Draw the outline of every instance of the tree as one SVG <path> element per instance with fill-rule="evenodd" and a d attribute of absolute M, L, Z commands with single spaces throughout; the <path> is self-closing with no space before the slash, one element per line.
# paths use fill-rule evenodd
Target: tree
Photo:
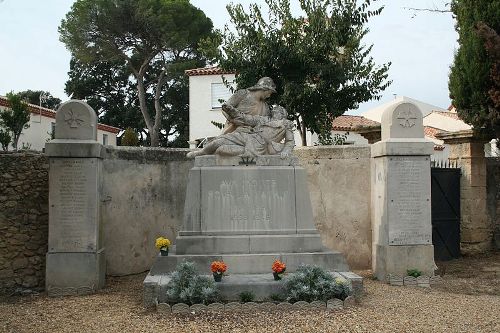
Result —
<path fill-rule="evenodd" d="M 38 90 L 34 91 L 31 90 L 21 91 L 21 92 L 17 93 L 22 99 L 29 103 L 36 105 L 40 105 L 47 108 L 54 110 L 61 104 L 61 99 L 52 96 L 50 92 Z"/>
<path fill-rule="evenodd" d="M 290 0 L 265 0 L 270 12 L 266 20 L 258 5 L 252 4 L 248 13 L 239 5 L 228 5 L 227 7 L 234 29 L 226 27 L 223 33 L 219 31 L 217 37 L 204 45 L 205 53 L 223 69 L 238 72 L 236 81 L 239 88 L 252 86 L 260 77 L 269 76 L 275 81 L 278 92 L 271 101 L 284 106 L 296 123 L 302 138 L 302 144 L 306 145 L 306 131 L 311 130 L 327 140 L 331 135 L 331 121 L 336 117 L 351 109 L 356 109 L 360 103 L 373 99 L 380 99 L 380 94 L 391 82 L 387 80 L 390 63 L 377 67 L 369 54 L 373 46 L 364 46 L 361 41 L 368 31 L 364 26 L 368 18 L 380 14 L 383 7 L 373 10 L 368 10 L 371 1 L 365 0 L 358 5 L 356 1 L 344 0 L 300 0 L 300 5 L 305 17 L 295 17 L 290 13 Z"/>
<path fill-rule="evenodd" d="M 460 117 L 466 122 L 473 125 L 474 129 L 490 137 L 500 138 L 500 104 L 495 102 L 495 96 L 500 95 L 499 60 L 495 56 L 495 45 L 499 40 L 494 38 L 500 31 L 500 2 L 487 0 L 453 0 L 450 5 L 456 20 L 456 29 L 459 35 L 459 47 L 455 55 L 454 62 L 450 70 L 449 83 L 450 97 Z M 488 33 L 493 36 L 488 39 Z"/>
<path fill-rule="evenodd" d="M 139 142 L 137 134 L 133 129 L 129 127 L 129 128 L 126 129 L 121 139 L 121 146 L 138 146 Z"/>
<path fill-rule="evenodd" d="M 0 144 L 2 148 L 3 151 L 8 151 L 8 147 L 11 141 L 11 137 L 9 133 L 9 132 L 2 128 L 3 126 L 0 122 Z"/>
<path fill-rule="evenodd" d="M 5 129 L 8 131 L 8 135 L 12 137 L 12 146 L 16 151 L 18 147 L 18 141 L 23 129 L 25 129 L 29 127 L 30 114 L 27 103 L 17 94 L 12 93 L 7 93 L 7 97 L 9 108 L 0 111 L 0 121 Z"/>
<path fill-rule="evenodd" d="M 78 60 L 87 63 L 102 61 L 121 61 L 126 64 L 136 83 L 137 95 L 141 112 L 150 137 L 151 146 L 158 146 L 160 142 L 160 131 L 164 106 L 160 101 L 165 92 L 164 86 L 171 84 L 168 80 L 172 64 L 199 58 L 198 45 L 200 39 L 211 35 L 212 23 L 203 12 L 190 4 L 188 0 L 121 0 L 117 1 L 101 0 L 77 0 L 59 28 L 61 40 Z M 153 102 L 153 108 L 148 107 L 148 94 Z"/>

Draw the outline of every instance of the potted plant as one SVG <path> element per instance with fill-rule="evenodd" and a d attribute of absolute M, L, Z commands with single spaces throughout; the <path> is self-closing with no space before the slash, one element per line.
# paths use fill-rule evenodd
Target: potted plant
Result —
<path fill-rule="evenodd" d="M 155 244 L 156 248 L 160 250 L 161 256 L 168 256 L 169 248 L 169 247 L 171 243 L 169 239 L 163 237 L 159 237 L 158 239 L 157 237 Z"/>
<path fill-rule="evenodd" d="M 275 280 L 281 280 L 282 278 L 282 274 L 284 274 L 286 267 L 285 263 L 282 262 L 278 260 L 275 260 L 273 263 L 272 268 L 274 279 Z"/>
<path fill-rule="evenodd" d="M 222 279 L 223 274 L 225 273 L 227 269 L 227 265 L 222 261 L 213 261 L 211 264 L 211 270 L 213 274 L 214 279 L 216 282 L 220 282 Z"/>

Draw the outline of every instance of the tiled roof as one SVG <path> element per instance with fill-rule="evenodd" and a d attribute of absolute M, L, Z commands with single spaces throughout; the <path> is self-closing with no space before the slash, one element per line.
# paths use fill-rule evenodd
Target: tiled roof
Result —
<path fill-rule="evenodd" d="M 56 111 L 46 108 L 31 104 L 28 103 L 28 109 L 32 114 L 41 115 L 45 117 L 55 119 L 56 117 Z M 104 124 L 98 123 L 98 129 L 115 134 L 121 131 L 121 129 L 119 128 Z M 9 106 L 8 100 L 4 97 L 0 96 L 0 106 L 6 107 L 10 107 Z"/>
<path fill-rule="evenodd" d="M 332 130 L 343 131 L 351 131 L 357 128 L 362 127 L 366 127 L 379 126 L 381 123 L 366 118 L 362 116 L 346 115 L 341 115 L 333 120 L 332 125 Z"/>
<path fill-rule="evenodd" d="M 442 130 L 441 130 L 434 127 L 428 126 L 424 126 L 424 132 L 425 136 L 433 138 L 437 138 L 436 137 L 435 135 L 440 132 L 447 132 Z"/>
<path fill-rule="evenodd" d="M 433 110 L 431 113 L 442 115 L 456 120 L 461 120 L 457 113 L 456 112 L 452 112 L 438 111 Z"/>
<path fill-rule="evenodd" d="M 236 72 L 223 70 L 218 67 L 208 67 L 204 68 L 199 68 L 187 70 L 185 70 L 185 74 L 189 76 L 213 75 L 232 74 L 236 74 L 234 73 Z"/>

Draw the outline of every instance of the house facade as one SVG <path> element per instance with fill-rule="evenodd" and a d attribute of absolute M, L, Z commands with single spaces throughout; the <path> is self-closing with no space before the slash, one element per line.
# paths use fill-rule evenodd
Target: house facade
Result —
<path fill-rule="evenodd" d="M 39 151 L 43 150 L 46 142 L 48 142 L 53 136 L 55 128 L 55 123 L 56 111 L 38 106 L 33 104 L 28 104 L 28 108 L 30 112 L 30 116 L 29 127 L 23 130 L 18 142 L 18 149 L 22 148 Z M 117 146 L 117 135 L 122 129 L 103 124 L 98 124 L 97 135 L 97 141 L 105 145 Z M 0 109 L 5 109 L 9 107 L 8 99 L 0 95 Z"/>

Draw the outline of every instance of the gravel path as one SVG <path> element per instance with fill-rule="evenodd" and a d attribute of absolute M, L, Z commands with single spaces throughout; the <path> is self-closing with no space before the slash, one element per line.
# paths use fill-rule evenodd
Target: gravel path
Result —
<path fill-rule="evenodd" d="M 456 279 L 464 280 L 464 276 L 444 276 L 443 285 L 436 288 L 426 289 L 403 287 L 392 287 L 369 278 L 365 279 L 365 288 L 367 293 L 360 305 L 350 309 L 339 311 L 308 310 L 277 312 L 250 312 L 244 313 L 160 315 L 153 311 L 144 309 L 141 304 L 141 285 L 144 275 L 121 278 L 109 278 L 108 287 L 98 294 L 84 297 L 49 298 L 44 295 L 23 297 L 0 302 L 0 332 L 123 332 L 270 332 L 500 332 L 500 296 L 495 288 L 489 288 L 489 293 L 463 294 L 464 290 L 450 288 Z M 488 268 L 498 264 L 499 255 L 489 258 Z M 496 271 L 493 280 L 488 281 L 495 286 L 498 282 L 499 275 Z M 472 276 L 468 284 L 477 283 Z"/>

